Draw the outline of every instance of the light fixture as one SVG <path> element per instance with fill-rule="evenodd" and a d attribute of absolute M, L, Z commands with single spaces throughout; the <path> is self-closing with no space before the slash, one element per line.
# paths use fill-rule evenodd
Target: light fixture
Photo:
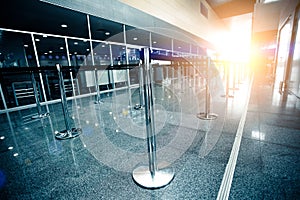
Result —
<path fill-rule="evenodd" d="M 74 52 L 75 56 L 77 53 L 78 52 Z"/>
<path fill-rule="evenodd" d="M 45 38 L 49 37 L 48 36 L 44 34 L 43 37 Z"/>
<path fill-rule="evenodd" d="M 46 52 L 43 54 L 47 55 L 49 53 Z"/>
<path fill-rule="evenodd" d="M 37 38 L 37 39 L 34 40 L 38 42 L 41 40 Z"/>
<path fill-rule="evenodd" d="M 105 47 L 104 43 L 101 47 Z"/>
<path fill-rule="evenodd" d="M 50 53 L 52 53 L 51 49 L 49 52 Z"/>
<path fill-rule="evenodd" d="M 156 44 L 158 42 L 154 41 L 153 40 L 153 44 Z"/>
<path fill-rule="evenodd" d="M 67 28 L 68 26 L 65 24 L 61 24 L 62 29 L 63 28 Z"/>
<path fill-rule="evenodd" d="M 27 43 L 26 45 L 25 43 L 24 47 L 28 47 Z"/>
<path fill-rule="evenodd" d="M 106 36 L 110 35 L 110 32 L 105 32 L 105 35 L 108 35 Z"/>
<path fill-rule="evenodd" d="M 135 37 L 132 39 L 136 41 L 136 40 L 139 38 Z"/>
<path fill-rule="evenodd" d="M 78 45 L 78 42 L 74 42 L 74 45 Z"/>
<path fill-rule="evenodd" d="M 60 47 L 61 50 L 65 49 L 63 48 L 65 47 Z"/>
<path fill-rule="evenodd" d="M 90 51 L 91 50 L 87 48 L 86 51 Z"/>

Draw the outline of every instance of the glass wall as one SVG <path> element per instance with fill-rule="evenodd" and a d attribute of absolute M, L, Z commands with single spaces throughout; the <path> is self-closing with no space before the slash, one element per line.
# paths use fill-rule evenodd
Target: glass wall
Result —
<path fill-rule="evenodd" d="M 32 82 L 32 73 L 37 83 L 41 102 L 50 102 L 59 98 L 58 79 L 56 68 L 56 64 L 72 69 L 72 74 L 68 71 L 64 72 L 65 85 L 75 85 L 76 91 L 72 91 L 72 86 L 67 94 L 67 98 L 76 95 L 95 95 L 96 89 L 95 72 L 98 76 L 98 83 L 102 91 L 115 87 L 129 87 L 134 84 L 138 84 L 138 66 L 141 58 L 140 51 L 143 47 L 151 47 L 152 59 L 171 60 L 173 56 L 197 56 L 203 53 L 196 44 L 192 44 L 152 32 L 93 16 L 38 1 L 29 0 L 16 3 L 9 1 L 0 11 L 0 18 L 5 20 L 0 20 L 0 66 L 1 86 L 4 99 L 0 105 L 0 109 L 31 105 L 35 105 Z M 25 97 L 19 98 L 18 91 L 27 91 Z M 19 72 L 11 68 L 25 68 Z M 31 70 L 38 67 L 42 70 Z"/>
<path fill-rule="evenodd" d="M 295 44 L 294 50 L 292 63 L 291 70 L 290 85 L 290 89 L 293 93 L 299 97 L 300 97 L 300 76 L 299 78 L 300 70 L 300 9 L 298 9 L 298 11 L 296 23 L 297 31 L 296 29 Z"/>

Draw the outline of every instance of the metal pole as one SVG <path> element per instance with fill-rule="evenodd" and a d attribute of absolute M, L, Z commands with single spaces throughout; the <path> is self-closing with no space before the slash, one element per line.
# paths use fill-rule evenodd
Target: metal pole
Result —
<path fill-rule="evenodd" d="M 144 99 L 143 92 L 144 94 L 143 85 L 144 84 L 143 81 L 144 83 L 143 79 L 144 74 L 143 73 L 143 67 L 140 63 L 139 68 L 139 96 L 140 104 L 136 104 L 134 108 L 134 109 L 138 110 L 143 108 L 144 104 Z"/>
<path fill-rule="evenodd" d="M 63 76 L 61 69 L 61 65 L 57 64 L 56 65 L 58 71 L 59 81 L 59 86 L 60 90 L 62 107 L 64 118 L 66 128 L 67 129 L 60 132 L 56 132 L 55 134 L 55 138 L 63 140 L 64 139 L 68 139 L 76 137 L 81 133 L 81 129 L 79 128 L 71 128 L 70 123 L 70 116 L 67 107 L 67 100 L 66 96 L 64 83 Z"/>
<path fill-rule="evenodd" d="M 205 103 L 205 111 L 206 112 L 197 114 L 197 116 L 199 119 L 208 120 L 212 120 L 217 118 L 217 115 L 213 113 L 210 113 L 210 100 L 211 96 L 209 91 L 210 75 L 209 71 L 210 69 L 211 61 L 209 57 L 208 57 L 206 61 L 206 86 Z"/>
<path fill-rule="evenodd" d="M 145 115 L 147 138 L 148 154 L 149 162 L 149 166 L 141 166 L 134 169 L 133 174 L 133 178 L 136 183 L 143 187 L 152 189 L 157 188 L 163 187 L 167 185 L 172 181 L 174 177 L 174 173 L 172 168 L 166 168 L 158 170 L 156 161 L 156 140 L 155 133 L 154 116 L 153 105 L 152 82 L 152 78 L 150 61 L 149 56 L 149 50 L 147 47 L 144 51 L 144 78 L 145 82 L 144 87 L 145 109 Z"/>
<path fill-rule="evenodd" d="M 96 67 L 94 70 L 95 84 L 97 94 L 96 95 L 96 99 L 95 104 L 98 104 L 103 103 L 101 100 L 99 85 L 98 78 L 98 73 Z"/>
<path fill-rule="evenodd" d="M 31 76 L 32 82 L 34 93 L 36 105 L 37 105 L 38 115 L 32 116 L 32 119 L 43 118 L 49 116 L 49 113 L 48 112 L 44 113 L 42 113 L 42 112 L 39 96 L 39 92 L 36 85 L 36 81 L 34 76 L 34 72 L 31 72 Z"/>
<path fill-rule="evenodd" d="M 229 87 L 230 81 L 230 66 L 229 62 L 225 62 L 225 68 L 226 84 L 226 88 L 225 90 L 226 94 L 221 97 L 229 98 L 233 98 L 234 96 L 229 94 L 229 89 L 230 85 Z"/>
<path fill-rule="evenodd" d="M 0 85 L 0 91 L 1 97 L 5 111 L 7 111 L 7 107 L 5 98 L 3 92 L 1 82 Z"/>

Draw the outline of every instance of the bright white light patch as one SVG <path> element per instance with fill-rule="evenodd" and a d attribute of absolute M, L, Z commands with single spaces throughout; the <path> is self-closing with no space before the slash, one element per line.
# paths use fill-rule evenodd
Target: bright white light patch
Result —
<path fill-rule="evenodd" d="M 251 132 L 251 136 L 253 139 L 264 140 L 265 140 L 265 133 L 264 133 L 257 131 L 253 131 Z"/>

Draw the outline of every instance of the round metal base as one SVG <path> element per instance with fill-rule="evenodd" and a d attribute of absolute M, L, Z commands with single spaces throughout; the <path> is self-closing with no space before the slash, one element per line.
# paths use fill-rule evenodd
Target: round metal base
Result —
<path fill-rule="evenodd" d="M 143 106 L 139 104 L 136 104 L 134 107 L 135 110 L 139 110 L 143 109 Z"/>
<path fill-rule="evenodd" d="M 93 102 L 96 104 L 103 104 L 104 102 L 100 100 L 98 101 Z"/>
<path fill-rule="evenodd" d="M 82 131 L 80 128 L 73 128 L 70 130 L 64 130 L 60 132 L 55 133 L 55 138 L 61 140 L 70 139 L 76 137 L 80 135 Z"/>
<path fill-rule="evenodd" d="M 231 95 L 223 95 L 220 97 L 229 98 L 233 98 L 235 96 Z"/>
<path fill-rule="evenodd" d="M 167 185 L 173 180 L 174 176 L 174 172 L 172 168 L 166 168 L 155 171 L 154 176 L 152 176 L 148 166 L 141 166 L 134 169 L 134 170 L 132 175 L 133 179 L 136 183 L 142 187 L 150 189 L 157 189 L 163 187 Z"/>
<path fill-rule="evenodd" d="M 44 118 L 50 116 L 50 113 L 45 113 L 43 114 L 37 115 L 30 117 L 33 119 Z"/>
<path fill-rule="evenodd" d="M 216 119 L 218 115 L 213 113 L 200 113 L 198 115 L 197 113 L 197 117 L 200 119 L 205 120 L 212 120 Z"/>

